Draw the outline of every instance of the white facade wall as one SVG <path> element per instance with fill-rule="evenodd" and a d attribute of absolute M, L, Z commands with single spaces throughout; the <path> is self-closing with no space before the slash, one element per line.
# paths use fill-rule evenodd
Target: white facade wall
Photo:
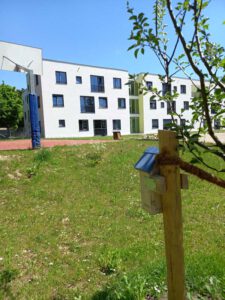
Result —
<path fill-rule="evenodd" d="M 157 133 L 159 129 L 163 129 L 163 119 L 171 119 L 171 116 L 167 112 L 167 103 L 164 101 L 157 101 L 157 109 L 150 109 L 150 97 L 153 95 L 152 92 L 148 92 L 147 94 L 143 95 L 143 112 L 144 132 L 145 134 L 150 133 Z M 184 101 L 188 101 L 191 105 L 192 89 L 192 84 L 190 80 L 186 79 L 178 78 L 174 78 L 172 84 L 172 92 L 175 85 L 177 87 L 177 91 L 179 95 L 176 101 L 176 113 L 180 113 L 182 108 L 184 108 Z M 159 79 L 157 75 L 147 75 L 145 78 L 146 81 L 150 81 L 153 83 L 153 87 L 157 88 L 158 92 L 162 90 L 162 84 Z M 190 107 L 188 111 L 187 109 L 183 114 L 183 119 L 187 120 L 191 120 L 192 113 Z M 152 119 L 158 119 L 158 123 L 159 125 L 157 129 L 152 128 Z M 186 86 L 186 94 L 181 94 L 180 88 L 181 84 Z M 164 102 L 164 108 L 161 108 L 161 102 Z M 177 119 L 177 117 L 174 118 Z M 179 125 L 179 120 L 178 123 Z"/>
<path fill-rule="evenodd" d="M 111 136 L 113 133 L 113 120 L 120 120 L 121 124 L 120 131 L 122 135 L 127 135 L 131 133 L 131 127 L 133 133 L 138 132 L 133 130 L 134 123 L 139 125 L 139 132 L 145 134 L 152 133 L 157 133 L 159 129 L 164 129 L 164 120 L 171 120 L 171 116 L 167 112 L 167 103 L 164 101 L 157 101 L 157 109 L 150 108 L 150 99 L 153 94 L 151 91 L 143 95 L 129 95 L 129 87 L 127 84 L 129 80 L 127 71 L 122 70 L 90 66 L 50 60 L 43 60 L 43 75 L 38 77 L 38 84 L 35 85 L 36 93 L 40 98 L 39 118 L 41 125 L 41 136 L 47 138 L 71 138 L 76 137 L 80 138 L 87 137 L 92 137 L 96 134 L 94 128 L 94 121 L 99 120 L 105 120 L 107 123 L 107 135 Z M 171 89 L 173 90 L 176 85 L 179 96 L 176 100 L 176 111 L 179 115 L 184 107 L 184 101 L 191 103 L 193 88 L 193 83 L 188 79 L 176 77 L 173 80 Z M 95 113 L 81 113 L 80 96 L 94 97 L 95 105 Z M 91 75 L 104 77 L 104 92 L 95 92 L 91 91 Z M 24 94 L 24 111 L 26 115 L 25 122 L 25 130 L 28 136 L 30 136 L 29 107 L 26 96 L 27 90 Z M 158 91 L 162 91 L 162 84 L 159 79 L 158 75 L 150 74 L 145 77 L 145 81 L 150 81 Z M 53 95 L 63 95 L 64 101 L 64 107 L 53 107 Z M 60 84 L 56 83 L 56 71 L 62 72 L 66 72 L 67 84 Z M 79 131 L 79 120 L 88 120 L 88 131 Z M 192 112 L 190 106 L 189 109 L 184 111 L 182 119 L 189 121 L 192 119 Z M 108 104 L 108 108 L 99 108 L 99 97 L 103 97 L 107 98 Z M 130 111 L 130 103 L 131 99 L 135 99 L 139 108 L 139 112 Z M 120 78 L 122 83 L 121 89 L 114 88 L 113 83 L 113 78 Z M 124 98 L 126 101 L 126 108 L 118 108 L 118 98 Z M 76 83 L 76 76 L 80 76 L 83 79 L 81 84 Z M 59 127 L 59 120 L 65 120 L 65 127 Z M 158 128 L 153 128 L 153 120 L 158 120 Z M 181 93 L 181 86 L 186 86 L 186 93 Z M 141 73 L 138 77 L 137 82 L 142 81 L 143 76 Z M 199 86 L 199 82 L 195 80 L 195 85 Z M 162 102 L 164 103 L 164 107 L 160 106 Z M 180 119 L 178 123 L 180 126 Z M 198 125 L 196 123 L 196 130 Z"/>
<path fill-rule="evenodd" d="M 84 137 L 90 137 L 94 136 L 93 120 L 107 120 L 107 135 L 113 135 L 113 120 L 117 119 L 121 120 L 121 135 L 130 134 L 129 96 L 127 83 L 128 81 L 128 73 L 127 71 L 104 68 L 88 66 L 48 60 L 43 60 L 43 75 L 36 91 L 41 98 L 41 115 L 42 131 L 44 127 L 44 136 L 47 138 Z M 80 96 L 92 96 L 95 100 L 95 113 L 81 113 L 80 100 Z M 91 86 L 90 75 L 103 76 L 105 89 L 104 93 L 96 92 L 91 92 Z M 52 95 L 55 94 L 64 95 L 64 107 L 53 107 L 53 102 Z M 56 71 L 66 72 L 67 78 L 67 84 L 56 84 Z M 89 124 L 89 131 L 79 131 L 79 120 L 88 120 Z M 113 89 L 113 77 L 122 79 L 122 89 Z M 99 108 L 99 97 L 107 97 L 108 101 L 108 108 Z M 122 109 L 118 108 L 118 98 L 126 98 L 126 108 Z M 76 76 L 82 76 L 82 84 L 76 84 Z M 59 127 L 59 120 L 65 120 L 65 127 Z"/>

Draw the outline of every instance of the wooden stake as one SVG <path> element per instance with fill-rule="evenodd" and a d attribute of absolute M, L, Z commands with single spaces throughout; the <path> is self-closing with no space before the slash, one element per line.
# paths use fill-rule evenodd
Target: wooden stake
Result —
<path fill-rule="evenodd" d="M 185 300 L 185 290 L 184 267 L 183 235 L 182 220 L 181 195 L 180 170 L 179 166 L 171 165 L 162 165 L 160 168 L 160 175 L 165 177 L 166 185 L 166 192 L 162 196 L 162 203 L 164 227 L 165 242 L 165 246 L 167 266 L 168 300 Z M 165 153 L 174 157 L 179 155 L 178 150 L 178 142 L 176 138 L 176 133 L 171 131 L 159 130 L 159 141 L 160 153 Z"/>

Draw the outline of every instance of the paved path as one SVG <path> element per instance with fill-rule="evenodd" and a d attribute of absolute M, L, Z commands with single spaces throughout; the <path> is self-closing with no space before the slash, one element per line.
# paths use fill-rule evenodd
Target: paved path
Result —
<path fill-rule="evenodd" d="M 207 134 L 201 138 L 201 141 L 205 143 L 210 143 L 214 144 L 215 143 L 212 139 L 209 134 Z M 225 132 L 219 132 L 221 133 L 216 133 L 217 138 L 218 137 L 221 142 L 225 144 Z"/>
<path fill-rule="evenodd" d="M 54 140 L 43 139 L 41 142 L 42 147 L 52 147 L 56 146 L 73 145 L 88 144 L 99 143 L 112 142 L 112 140 Z M 0 150 L 11 150 L 28 149 L 32 149 L 32 147 L 31 140 L 9 140 L 5 141 L 0 141 Z"/>

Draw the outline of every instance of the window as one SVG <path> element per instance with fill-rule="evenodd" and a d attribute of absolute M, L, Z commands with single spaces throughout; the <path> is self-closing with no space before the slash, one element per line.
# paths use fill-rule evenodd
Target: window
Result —
<path fill-rule="evenodd" d="M 122 88 L 121 79 L 122 78 L 113 78 L 113 88 L 116 89 L 121 89 Z"/>
<path fill-rule="evenodd" d="M 156 100 L 152 99 L 150 99 L 150 109 L 157 109 L 157 107 Z"/>
<path fill-rule="evenodd" d="M 39 80 L 38 75 L 35 75 L 35 82 L 37 86 L 39 84 Z"/>
<path fill-rule="evenodd" d="M 104 77 L 102 76 L 94 76 L 92 75 L 90 76 L 91 80 L 91 92 L 104 92 Z"/>
<path fill-rule="evenodd" d="M 176 112 L 176 102 L 174 101 L 170 101 L 172 102 L 167 102 L 167 114 L 170 114 Z"/>
<path fill-rule="evenodd" d="M 39 107 L 40 109 L 40 96 L 37 96 L 38 109 Z"/>
<path fill-rule="evenodd" d="M 130 114 L 139 114 L 139 100 L 137 99 L 130 99 Z"/>
<path fill-rule="evenodd" d="M 177 86 L 173 86 L 173 92 L 176 93 L 177 91 Z"/>
<path fill-rule="evenodd" d="M 187 125 L 186 124 L 186 120 L 185 119 L 181 119 L 180 121 L 180 125 L 183 126 Z"/>
<path fill-rule="evenodd" d="M 59 84 L 67 84 L 67 77 L 66 72 L 57 71 L 55 72 L 56 76 L 56 83 Z"/>
<path fill-rule="evenodd" d="M 51 96 L 53 97 L 53 107 L 64 107 L 64 100 L 63 95 L 55 95 Z"/>
<path fill-rule="evenodd" d="M 171 124 L 172 124 L 172 120 L 170 119 L 163 119 L 163 129 L 165 130 L 169 129 Z"/>
<path fill-rule="evenodd" d="M 216 103 L 212 103 L 211 108 L 211 114 L 216 114 L 221 107 L 220 104 Z"/>
<path fill-rule="evenodd" d="M 117 119 L 119 120 L 113 120 L 113 130 L 121 130 L 121 120 Z"/>
<path fill-rule="evenodd" d="M 126 99 L 124 98 L 118 98 L 118 108 L 123 109 L 127 108 L 126 107 Z"/>
<path fill-rule="evenodd" d="M 162 96 L 165 96 L 167 92 L 168 93 L 171 93 L 171 84 L 167 83 L 162 83 Z"/>
<path fill-rule="evenodd" d="M 220 129 L 221 125 L 221 124 L 219 119 L 215 119 L 214 122 L 214 128 L 216 129 Z"/>
<path fill-rule="evenodd" d="M 158 120 L 159 119 L 152 119 L 152 129 L 158 129 L 158 122 L 159 124 Z"/>
<path fill-rule="evenodd" d="M 186 85 L 181 85 L 180 88 L 180 93 L 182 94 L 186 94 Z"/>
<path fill-rule="evenodd" d="M 80 76 L 76 76 L 76 84 L 82 84 L 82 77 Z"/>
<path fill-rule="evenodd" d="M 150 81 L 146 81 L 146 86 L 148 90 L 151 90 L 153 85 L 154 84 Z"/>
<path fill-rule="evenodd" d="M 108 102 L 106 97 L 99 97 L 99 108 L 103 109 L 108 108 Z"/>
<path fill-rule="evenodd" d="M 163 108 L 165 107 L 165 103 L 163 102 L 160 103 L 162 109 Z"/>
<path fill-rule="evenodd" d="M 63 119 L 59 120 L 59 127 L 65 127 L 65 120 L 61 120 Z"/>
<path fill-rule="evenodd" d="M 138 83 L 134 81 L 130 81 L 129 84 L 129 94 L 134 96 L 138 96 L 139 92 L 139 87 Z"/>
<path fill-rule="evenodd" d="M 89 131 L 89 127 L 88 120 L 79 120 L 79 131 Z"/>
<path fill-rule="evenodd" d="M 189 110 L 189 102 L 188 101 L 184 101 L 184 110 Z"/>
<path fill-rule="evenodd" d="M 80 103 L 81 109 L 81 113 L 95 113 L 95 106 L 94 97 L 84 96 L 80 96 Z"/>

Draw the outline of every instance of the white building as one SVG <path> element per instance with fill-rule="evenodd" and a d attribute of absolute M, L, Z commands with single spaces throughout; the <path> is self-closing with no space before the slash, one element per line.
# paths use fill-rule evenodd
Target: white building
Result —
<path fill-rule="evenodd" d="M 43 60 L 43 76 L 36 76 L 36 93 L 38 96 L 40 123 L 42 136 L 46 138 L 81 137 L 91 137 L 97 135 L 112 135 L 114 130 L 119 130 L 123 136 L 130 133 L 129 94 L 129 90 L 126 84 L 128 81 L 128 72 L 123 70 L 99 67 L 49 60 Z M 29 110 L 26 97 L 24 97 L 24 111 L 25 127 L 27 134 L 30 134 Z"/>
<path fill-rule="evenodd" d="M 131 129 L 131 133 L 135 133 L 140 132 L 145 134 L 152 133 L 157 133 L 158 129 L 164 129 L 168 128 L 167 124 L 171 123 L 170 107 L 168 105 L 165 101 L 158 101 L 157 98 L 152 99 L 153 94 L 151 90 L 155 88 L 163 94 L 164 87 L 158 76 L 154 74 L 149 74 L 143 78 L 144 74 L 140 74 L 137 78 L 135 82 L 130 85 L 130 111 Z M 190 109 L 191 100 L 194 95 L 196 89 L 192 83 L 189 79 L 175 77 L 171 85 L 171 92 L 176 91 L 179 95 L 172 105 L 172 110 L 180 114 L 182 109 L 184 109 L 183 116 L 181 122 L 185 122 L 191 120 L 192 114 L 191 107 Z M 141 86 L 146 86 L 147 89 L 144 93 L 140 94 L 138 85 L 141 81 Z M 177 117 L 174 117 L 179 125 L 180 121 Z M 197 81 L 195 81 L 195 85 L 199 85 Z"/>
<path fill-rule="evenodd" d="M 167 124 L 171 122 L 171 117 L 168 105 L 165 101 L 159 101 L 150 98 L 153 94 L 151 90 L 154 87 L 163 92 L 164 87 L 158 77 L 158 75 L 152 74 L 147 75 L 143 82 L 143 74 L 139 74 L 137 80 L 130 85 L 127 85 L 129 79 L 128 72 L 123 70 L 84 65 L 43 59 L 43 76 L 35 76 L 36 86 L 36 92 L 38 96 L 38 101 L 40 122 L 42 137 L 48 138 L 85 137 L 91 137 L 101 135 L 112 135 L 114 130 L 119 130 L 123 136 L 132 133 L 157 133 L 158 129 L 165 129 Z M 192 114 L 190 107 L 191 100 L 197 90 L 189 79 L 178 78 L 173 78 L 171 89 L 177 91 L 179 95 L 172 105 L 173 110 L 179 113 L 184 109 L 182 120 L 177 120 L 177 124 L 191 120 Z M 26 134 L 30 135 L 29 110 L 28 101 L 25 93 L 24 102 L 24 115 Z M 143 94 L 139 94 L 138 84 L 141 82 L 148 87 L 148 92 Z M 215 119 L 214 124 L 216 129 L 219 124 Z M 196 80 L 195 85 L 200 85 Z"/>

